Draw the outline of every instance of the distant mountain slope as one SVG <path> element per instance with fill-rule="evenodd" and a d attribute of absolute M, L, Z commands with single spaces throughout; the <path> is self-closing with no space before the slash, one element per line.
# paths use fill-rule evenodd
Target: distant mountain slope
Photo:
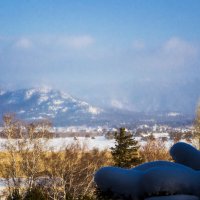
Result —
<path fill-rule="evenodd" d="M 74 98 L 68 94 L 55 90 L 47 88 L 33 88 L 29 89 L 23 89 L 12 91 L 6 91 L 0 90 L 0 112 L 2 115 L 9 112 L 15 113 L 19 118 L 31 120 L 39 119 L 48 118 L 57 124 L 81 124 L 86 122 L 88 123 L 96 118 L 102 111 L 100 108 L 94 107 L 83 101 Z"/>
<path fill-rule="evenodd" d="M 134 97 L 133 102 L 136 109 L 130 110 L 116 108 L 112 107 L 103 110 L 97 107 L 92 106 L 88 103 L 75 98 L 66 93 L 56 90 L 48 88 L 32 88 L 30 89 L 24 89 L 9 91 L 0 90 L 0 112 L 1 116 L 6 113 L 15 113 L 19 119 L 31 120 L 48 119 L 52 121 L 54 126 L 80 125 L 93 126 L 99 125 L 112 127 L 115 126 L 119 127 L 124 126 L 129 126 L 131 127 L 137 124 L 148 123 L 186 124 L 191 122 L 193 116 L 187 116 L 190 110 L 192 110 L 190 104 L 185 104 L 185 99 L 181 99 L 177 100 L 174 93 L 171 93 L 170 98 L 164 97 L 159 99 L 156 91 L 152 91 L 150 87 L 147 93 L 144 89 L 144 95 L 142 94 Z M 191 99 L 196 99 L 195 98 L 191 95 Z M 187 110 L 186 115 L 182 115 Z M 194 102 L 190 103 L 194 105 Z"/>
<path fill-rule="evenodd" d="M 120 98 L 119 101 L 123 107 L 127 108 L 133 111 L 139 112 L 152 113 L 163 112 L 161 113 L 176 112 L 187 114 L 194 115 L 198 101 L 200 100 L 200 79 L 196 80 L 185 81 L 183 80 L 169 81 L 165 81 L 161 82 L 151 81 L 135 82 L 130 85 L 126 84 L 123 85 L 123 91 L 126 91 L 125 102 L 120 102 Z M 123 93 L 120 95 L 123 96 Z"/>

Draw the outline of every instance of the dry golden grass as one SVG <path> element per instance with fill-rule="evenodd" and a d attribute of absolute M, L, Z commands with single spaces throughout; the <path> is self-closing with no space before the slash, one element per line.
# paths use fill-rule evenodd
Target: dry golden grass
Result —
<path fill-rule="evenodd" d="M 48 166 L 48 161 L 50 161 L 52 159 L 59 159 L 59 162 L 63 162 L 66 161 L 66 151 L 62 150 L 63 151 L 56 151 L 58 152 L 50 151 L 46 151 L 42 152 L 42 158 L 40 161 L 40 167 L 39 172 L 40 170 L 41 174 L 46 173 L 43 171 L 49 170 L 50 166 Z M 102 161 L 102 166 L 105 166 L 112 165 L 112 156 L 110 152 L 111 151 L 104 151 L 103 155 L 98 149 L 95 155 L 95 150 L 93 151 L 84 151 L 84 152 L 80 150 L 81 151 L 77 152 L 77 159 L 80 160 L 84 155 L 85 153 L 85 156 L 88 156 L 88 159 L 97 159 L 95 160 L 101 159 Z M 9 165 L 11 158 L 12 160 L 10 152 L 6 151 L 0 151 L 0 178 L 4 178 L 5 171 L 7 166 Z M 19 171 L 21 170 L 20 167 L 21 161 L 23 160 L 23 156 L 22 152 L 14 152 L 14 156 L 16 161 L 16 165 Z M 28 156 L 31 156 L 32 152 L 30 150 L 30 155 Z"/>
<path fill-rule="evenodd" d="M 169 151 L 166 146 L 166 142 L 161 141 L 163 140 L 153 139 L 149 139 L 146 144 L 140 149 L 140 154 L 142 157 L 144 162 L 149 162 L 159 160 L 163 160 L 172 161 L 172 159 L 169 153 Z"/>

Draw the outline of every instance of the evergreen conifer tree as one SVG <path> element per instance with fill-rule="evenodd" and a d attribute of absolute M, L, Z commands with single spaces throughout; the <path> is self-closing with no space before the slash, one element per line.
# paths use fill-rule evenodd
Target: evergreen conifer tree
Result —
<path fill-rule="evenodd" d="M 134 139 L 132 134 L 130 132 L 126 132 L 125 128 L 121 128 L 118 130 L 120 131 L 115 133 L 115 147 L 113 147 L 111 148 L 111 152 L 115 165 L 116 166 L 126 168 L 130 168 L 136 165 L 141 163 L 142 159 L 139 156 L 139 152 L 138 154 L 139 147 L 138 142 Z"/>

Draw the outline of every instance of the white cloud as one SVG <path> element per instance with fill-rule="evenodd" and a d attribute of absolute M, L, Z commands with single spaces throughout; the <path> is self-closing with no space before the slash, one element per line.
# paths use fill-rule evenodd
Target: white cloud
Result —
<path fill-rule="evenodd" d="M 124 106 L 123 103 L 116 99 L 112 99 L 111 102 L 111 106 L 118 109 L 123 109 Z"/>
<path fill-rule="evenodd" d="M 134 110 L 133 105 L 129 102 L 128 101 L 128 100 L 124 98 L 125 99 L 120 100 L 116 99 L 111 99 L 110 104 L 112 105 L 110 106 L 117 109 L 121 109 L 129 111 L 133 111 Z"/>
<path fill-rule="evenodd" d="M 152 196 L 149 198 L 144 198 L 147 200 L 159 200 L 163 199 L 170 200 L 179 200 L 177 199 L 186 200 L 195 200 L 199 199 L 199 190 L 198 186 L 200 182 L 199 179 L 199 174 L 194 170 L 182 164 L 165 161 L 155 161 L 151 162 L 147 162 L 134 168 L 128 169 L 117 167 L 108 166 L 110 167 L 102 167 L 95 173 L 94 180 L 100 190 L 105 192 L 109 191 L 113 196 L 117 196 L 121 199 L 125 199 L 122 197 L 130 197 L 133 199 L 141 199 L 141 196 L 144 197 L 148 194 Z M 192 152 L 190 152 L 190 157 L 194 157 L 198 160 L 198 156 Z M 166 191 L 167 196 L 160 196 L 158 195 L 164 191 Z M 177 155 L 179 160 L 180 155 Z M 191 159 L 189 157 L 188 163 Z M 177 194 L 179 195 L 172 195 Z"/>
<path fill-rule="evenodd" d="M 196 49 L 193 45 L 188 42 L 177 37 L 173 37 L 166 41 L 166 42 L 163 47 L 163 50 L 168 53 L 171 52 L 175 53 L 188 54 L 196 54 Z"/>
<path fill-rule="evenodd" d="M 30 39 L 26 38 L 21 38 L 19 39 L 15 42 L 14 47 L 22 49 L 27 49 L 32 47 L 32 41 Z"/>
<path fill-rule="evenodd" d="M 161 58 L 159 59 L 163 60 L 164 65 L 168 66 L 169 67 L 171 66 L 180 67 L 188 65 L 192 66 L 191 65 L 194 61 L 195 63 L 196 57 L 197 59 L 198 52 L 197 48 L 193 44 L 189 42 L 184 40 L 177 37 L 173 37 L 166 41 L 162 47 L 161 52 Z"/>
<path fill-rule="evenodd" d="M 153 49 L 150 47 L 141 50 L 139 54 L 133 55 L 134 61 L 135 66 L 143 66 L 143 67 L 147 66 L 155 68 L 180 68 L 184 67 L 191 66 L 196 62 L 197 62 L 199 51 L 198 53 L 198 48 L 192 43 L 177 37 L 173 37 L 165 41 L 158 46 Z"/>
<path fill-rule="evenodd" d="M 68 46 L 69 47 L 76 49 L 86 48 L 92 45 L 94 42 L 95 41 L 93 37 L 86 35 L 82 35 L 84 36 L 74 36 L 66 37 L 62 37 L 58 40 L 59 44 Z"/>
<path fill-rule="evenodd" d="M 140 40 L 135 40 L 132 45 L 132 47 L 136 50 L 143 50 L 145 48 L 145 44 L 144 41 Z"/>

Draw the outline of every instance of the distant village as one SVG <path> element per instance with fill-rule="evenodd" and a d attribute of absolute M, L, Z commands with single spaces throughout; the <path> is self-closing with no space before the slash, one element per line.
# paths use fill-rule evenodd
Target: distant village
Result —
<path fill-rule="evenodd" d="M 132 133 L 134 137 L 138 140 L 146 141 L 151 138 L 160 139 L 164 141 L 172 140 L 177 141 L 182 140 L 186 140 L 190 141 L 192 139 L 193 135 L 193 126 L 170 127 L 169 125 L 161 125 L 155 124 L 151 126 L 146 124 L 143 124 L 131 129 L 126 129 L 128 133 L 129 132 Z M 118 128 L 112 128 L 104 126 L 91 127 L 83 126 L 71 126 L 67 127 L 60 127 L 52 128 L 52 130 L 51 131 L 55 133 L 55 137 L 90 137 L 94 138 L 98 136 L 105 136 L 106 139 L 114 139 L 114 135 L 118 130 Z"/>
<path fill-rule="evenodd" d="M 52 127 L 48 130 L 52 133 L 53 138 L 49 139 L 49 146 L 50 146 L 56 149 L 63 148 L 72 143 L 77 142 L 80 144 L 84 145 L 86 144 L 89 149 L 97 148 L 102 150 L 112 148 L 115 144 L 115 134 L 119 129 L 115 127 L 99 126 L 94 127 L 82 126 L 69 126 L 67 127 Z M 152 125 L 142 124 L 130 129 L 126 129 L 127 132 L 132 134 L 136 141 L 138 141 L 140 146 L 144 146 L 149 140 L 157 140 L 163 142 L 168 149 L 171 145 L 179 141 L 184 141 L 192 144 L 194 136 L 193 126 L 188 126 L 172 127 L 168 125 L 162 125 L 156 124 Z M 1 146 L 5 143 L 5 139 L 2 137 L 0 140 L 0 149 L 2 148 Z M 3 132 L 3 128 L 1 126 L 0 131 L 1 137 Z"/>

